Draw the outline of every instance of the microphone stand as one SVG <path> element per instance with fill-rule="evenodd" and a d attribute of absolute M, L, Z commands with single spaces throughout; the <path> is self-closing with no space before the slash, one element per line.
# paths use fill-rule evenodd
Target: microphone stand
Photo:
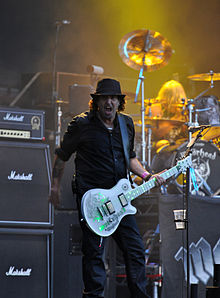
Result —
<path fill-rule="evenodd" d="M 189 203 L 190 185 L 191 187 L 190 180 L 191 180 L 190 173 L 190 168 L 187 168 L 186 173 L 186 183 L 185 196 L 186 216 L 185 220 L 186 224 L 186 240 L 187 260 L 187 298 L 190 298 L 190 265 L 189 258 L 190 260 L 189 251 L 189 224 L 188 219 Z M 192 153 L 192 149 L 195 144 L 202 136 L 202 132 L 205 128 L 206 127 L 202 127 L 199 131 L 195 138 L 191 138 L 191 132 L 189 132 L 189 142 L 187 146 L 187 149 L 183 157 L 184 159 Z"/>
<path fill-rule="evenodd" d="M 54 114 L 54 120 L 55 138 L 55 146 L 58 146 L 60 142 L 60 135 L 58 135 L 58 131 L 57 126 L 58 122 L 59 122 L 57 118 L 57 105 L 56 105 L 58 97 L 57 84 L 56 61 L 57 54 L 57 50 L 58 40 L 60 28 L 62 24 L 59 22 L 55 22 L 56 28 L 55 43 L 53 57 L 52 76 L 52 107 Z"/>
<path fill-rule="evenodd" d="M 189 201 L 189 194 L 191 190 L 191 185 L 190 168 L 187 168 L 186 173 L 186 183 L 185 196 L 186 216 L 185 223 L 186 221 L 186 239 L 187 259 L 187 298 L 190 298 L 190 291 L 189 293 L 190 287 L 190 274 L 189 253 L 189 228 L 188 221 Z M 210 85 L 207 89 L 203 91 L 197 96 L 193 99 L 190 99 L 187 104 L 187 107 L 189 111 L 189 116 L 188 127 L 192 125 L 192 124 L 197 125 L 198 125 L 197 120 L 197 116 L 195 116 L 194 123 L 193 124 L 193 120 L 192 115 L 194 111 L 193 105 L 194 101 L 204 94 L 210 89 L 214 88 L 213 77 L 214 73 L 211 69 L 210 72 L 210 77 L 211 77 L 210 81 Z M 201 134 L 205 127 L 202 127 L 196 136 L 197 137 L 192 139 L 192 133 L 193 132 L 189 131 L 189 139 L 188 137 L 189 142 L 187 146 L 187 149 L 184 155 L 184 158 L 188 156 L 189 156 L 194 145 L 197 141 L 202 135 Z"/>
<path fill-rule="evenodd" d="M 55 24 L 56 27 L 55 42 L 53 57 L 52 74 L 52 106 L 54 113 L 54 127 L 56 131 L 55 132 L 55 146 L 59 146 L 60 142 L 61 134 L 61 119 L 62 113 L 60 104 L 58 103 L 58 99 L 57 80 L 56 66 L 57 58 L 57 48 L 59 35 L 60 29 L 62 25 L 68 25 L 72 22 L 70 21 L 66 20 L 62 20 L 60 21 L 56 21 Z"/>

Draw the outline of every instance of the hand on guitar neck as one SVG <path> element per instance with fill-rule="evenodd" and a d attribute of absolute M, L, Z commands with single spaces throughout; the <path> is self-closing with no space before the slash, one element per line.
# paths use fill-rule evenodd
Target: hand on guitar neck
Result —
<path fill-rule="evenodd" d="M 155 182 L 157 187 L 161 186 L 166 180 L 163 178 L 164 177 L 160 175 L 168 170 L 166 169 L 164 169 L 164 170 L 156 174 L 153 174 L 148 181 L 152 180 L 152 178 Z"/>

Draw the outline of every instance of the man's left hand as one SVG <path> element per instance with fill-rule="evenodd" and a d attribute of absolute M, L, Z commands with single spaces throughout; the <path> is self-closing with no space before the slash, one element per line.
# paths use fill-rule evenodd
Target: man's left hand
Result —
<path fill-rule="evenodd" d="M 161 186 L 166 180 L 162 177 L 159 175 L 165 171 L 167 170 L 165 170 L 161 172 L 153 175 L 151 177 L 149 180 L 153 180 L 152 179 L 155 181 L 156 185 L 157 186 Z"/>

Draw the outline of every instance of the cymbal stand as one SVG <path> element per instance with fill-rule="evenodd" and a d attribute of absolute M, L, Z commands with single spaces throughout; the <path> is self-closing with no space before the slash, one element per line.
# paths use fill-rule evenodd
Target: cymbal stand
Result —
<path fill-rule="evenodd" d="M 142 140 L 141 144 L 142 152 L 142 165 L 145 166 L 146 166 L 146 145 L 145 126 L 145 114 L 144 95 L 144 79 L 143 73 L 144 67 L 141 67 L 138 80 L 136 91 L 136 94 L 134 102 L 136 103 L 137 102 L 137 98 L 141 87 L 141 128 L 142 136 L 141 140 Z"/>
<path fill-rule="evenodd" d="M 150 124 L 145 126 L 148 128 L 147 137 L 147 158 L 149 169 L 151 165 L 151 152 L 152 144 L 151 146 L 152 132 L 152 128 L 150 127 L 153 127 Z M 151 99 L 149 99 L 149 104 L 148 102 L 149 107 L 148 112 L 148 117 L 151 117 L 152 116 L 151 103 Z"/>
<path fill-rule="evenodd" d="M 143 74 L 145 61 L 145 55 L 144 53 L 142 60 L 143 64 L 140 70 L 138 81 L 137 85 L 135 98 L 134 102 L 136 103 L 137 102 L 137 98 L 139 93 L 140 87 L 141 85 L 141 109 L 142 137 L 142 145 L 141 143 L 142 151 L 142 165 L 145 166 L 147 165 L 146 160 L 146 144 L 145 125 L 145 113 L 144 94 L 144 79 L 145 79 Z M 149 125 L 148 132 L 148 146 L 147 150 L 148 154 L 147 158 L 148 166 L 150 169 L 151 163 L 151 142 L 152 130 L 150 126 Z M 148 31 L 145 42 L 145 46 L 144 50 L 146 54 L 151 45 L 149 41 L 149 33 Z"/>
<path fill-rule="evenodd" d="M 208 88 L 200 93 L 200 94 L 195 97 L 194 100 L 198 99 L 199 97 L 203 95 L 209 90 L 213 88 L 214 88 L 214 84 L 213 77 L 214 72 L 211 70 L 210 71 L 210 75 L 211 79 L 210 80 L 210 84 Z"/>

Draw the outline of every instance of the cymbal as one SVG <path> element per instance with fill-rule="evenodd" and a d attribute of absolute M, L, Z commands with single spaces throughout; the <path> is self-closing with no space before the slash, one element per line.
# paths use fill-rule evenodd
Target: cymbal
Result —
<path fill-rule="evenodd" d="M 165 126 L 169 126 L 176 127 L 181 126 L 185 124 L 185 121 L 181 120 L 171 119 L 163 118 L 159 118 L 145 117 L 145 123 L 146 125 L 150 125 L 155 128 L 160 128 Z M 138 126 L 141 126 L 141 120 L 139 120 L 134 123 L 134 124 Z"/>
<path fill-rule="evenodd" d="M 220 124 L 216 125 L 213 125 L 210 127 L 203 130 L 201 139 L 204 140 L 209 141 L 220 136 Z M 194 133 L 193 132 L 192 137 L 196 137 L 199 132 L 200 131 L 198 131 Z"/>
<path fill-rule="evenodd" d="M 208 73 L 203 73 L 199 74 L 191 75 L 186 78 L 188 78 L 195 81 L 215 81 L 220 80 L 220 73 L 215 73 L 211 71 Z"/>
<path fill-rule="evenodd" d="M 144 104 L 147 105 L 153 105 L 151 106 L 158 104 L 156 105 L 160 104 L 160 101 L 158 99 L 154 98 L 150 98 L 148 99 L 144 99 Z M 142 102 L 141 101 L 137 101 L 136 104 L 138 105 L 142 105 Z"/>
<path fill-rule="evenodd" d="M 161 118 L 145 117 L 145 127 L 146 129 L 151 128 L 152 130 L 152 139 L 155 140 L 163 139 L 165 138 L 169 140 L 170 136 L 170 134 L 177 136 L 181 132 L 185 132 L 186 130 L 186 126 L 184 121 L 180 120 L 169 119 L 165 118 Z M 141 120 L 137 121 L 134 121 L 134 123 L 137 128 L 136 127 L 136 132 L 140 132 L 142 126 L 141 121 Z"/>
<path fill-rule="evenodd" d="M 144 99 L 144 103 L 150 105 L 148 104 L 152 104 L 152 105 L 160 103 L 160 101 L 156 98 L 146 98 L 148 99 Z"/>
<path fill-rule="evenodd" d="M 61 100 L 56 100 L 56 103 L 59 104 L 68 104 L 70 102 Z"/>
<path fill-rule="evenodd" d="M 122 93 L 126 95 L 126 99 L 134 99 L 135 97 L 135 93 L 130 91 L 125 91 Z"/>
<path fill-rule="evenodd" d="M 153 99 L 144 99 L 144 103 L 147 105 L 156 105 L 160 104 L 161 106 L 161 102 L 163 104 L 166 104 L 166 101 L 160 100 L 156 98 L 151 98 Z M 183 108 L 184 104 L 180 103 L 172 103 L 170 106 L 178 108 Z M 139 101 L 138 103 L 140 103 Z"/>
<path fill-rule="evenodd" d="M 50 100 L 43 102 L 36 105 L 37 107 L 42 108 L 48 108 L 52 106 L 52 101 Z M 60 100 L 56 100 L 55 103 L 58 104 L 69 104 L 69 102 L 67 101 Z"/>
<path fill-rule="evenodd" d="M 124 63 L 130 67 L 136 70 L 140 70 L 142 67 L 144 71 L 150 72 L 161 68 L 166 65 L 171 57 L 172 53 L 171 45 L 166 38 L 162 37 L 160 33 L 152 30 L 143 29 L 139 30 L 136 30 L 125 35 L 121 40 L 119 44 L 119 53 Z"/>

